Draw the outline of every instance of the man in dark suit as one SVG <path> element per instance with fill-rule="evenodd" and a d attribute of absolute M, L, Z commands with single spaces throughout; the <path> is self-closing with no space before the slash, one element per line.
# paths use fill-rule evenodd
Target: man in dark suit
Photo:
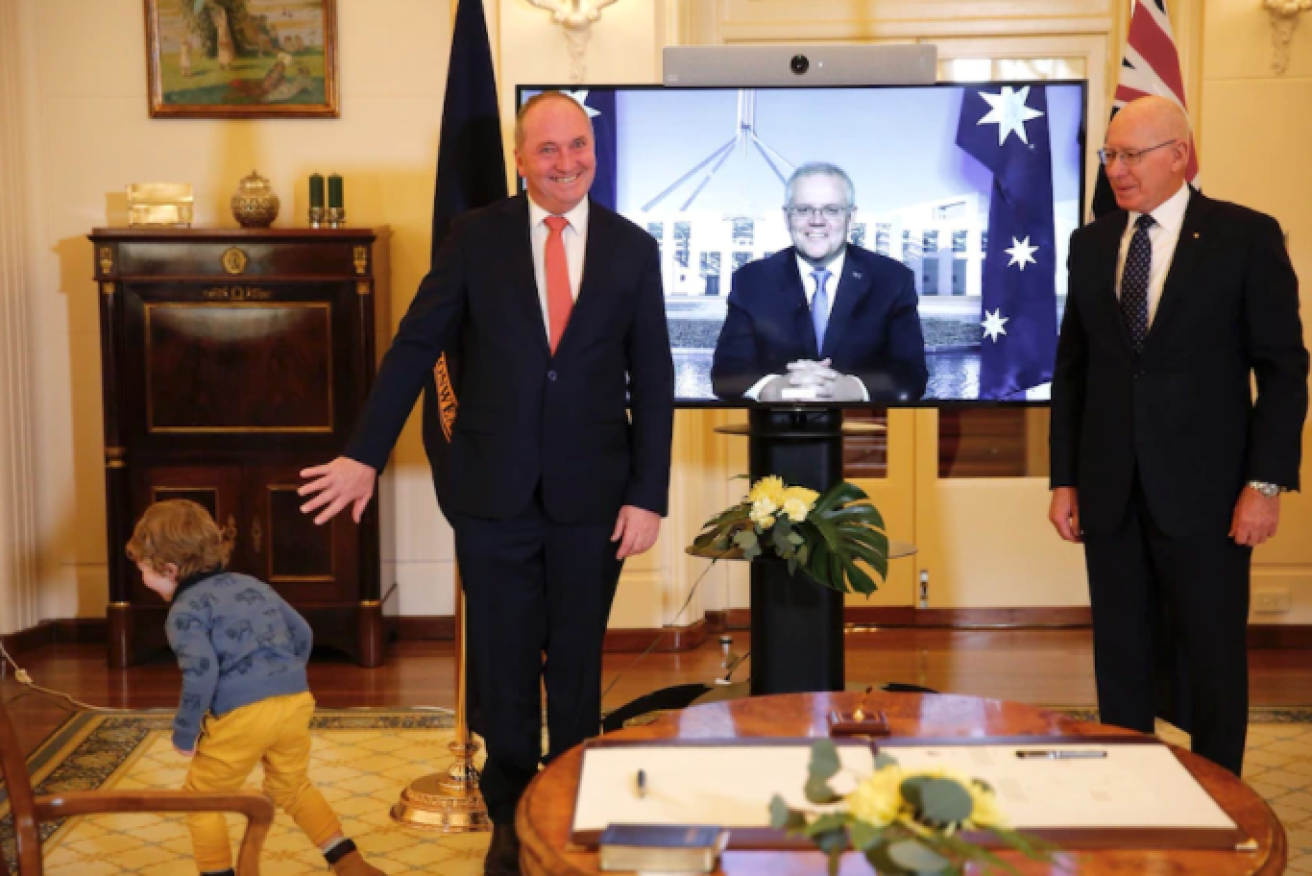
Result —
<path fill-rule="evenodd" d="M 475 688 L 484 711 L 488 757 L 480 783 L 495 827 L 484 870 L 489 874 L 518 873 L 518 841 L 514 833 L 515 804 L 538 768 L 541 754 L 541 681 L 545 679 L 551 759 L 599 731 L 601 646 L 623 559 L 652 547 L 667 507 L 673 415 L 673 376 L 656 243 L 646 232 L 586 197 L 596 172 L 591 122 L 581 105 L 557 91 L 527 101 L 517 117 L 514 155 L 528 192 L 459 217 L 398 330 L 344 457 L 306 471 L 302 495 L 318 494 L 302 507 L 321 523 L 350 506 L 357 521 L 373 493 L 375 481 L 439 353 L 459 336 L 463 353 L 446 504 L 464 587 Z"/>
<path fill-rule="evenodd" d="M 712 384 L 716 396 L 727 399 L 747 398 L 759 401 L 916 401 L 922 397 L 928 378 L 912 271 L 895 261 L 847 243 L 855 208 L 854 187 L 846 172 L 834 165 L 813 162 L 799 167 L 787 181 L 784 214 L 794 246 L 742 267 L 734 274 L 727 315 L 713 355 Z"/>
<path fill-rule="evenodd" d="M 1276 220 L 1246 208 L 1201 196 L 1184 182 L 1191 135 L 1183 110 L 1167 99 L 1150 96 L 1130 103 L 1112 119 L 1101 155 L 1120 209 L 1073 233 L 1069 259 L 1069 288 L 1052 390 L 1050 520 L 1065 540 L 1084 541 L 1091 599 L 1096 677 L 1101 721 L 1152 733 L 1158 678 L 1185 681 L 1178 695 L 1195 751 L 1239 775 L 1245 743 L 1248 699 L 1246 635 L 1251 549 L 1276 533 L 1281 490 L 1298 489 L 1302 428 L 1308 404 L 1308 357 L 1301 328 L 1297 282 Z M 1249 386 L 1256 375 L 1256 401 Z"/>

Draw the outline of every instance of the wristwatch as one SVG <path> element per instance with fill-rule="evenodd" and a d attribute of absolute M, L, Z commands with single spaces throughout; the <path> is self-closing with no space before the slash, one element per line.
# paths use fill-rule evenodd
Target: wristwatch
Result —
<path fill-rule="evenodd" d="M 1253 480 L 1246 483 L 1246 486 L 1254 490 L 1266 498 L 1273 498 L 1281 494 L 1282 488 L 1278 485 L 1267 482 Z"/>

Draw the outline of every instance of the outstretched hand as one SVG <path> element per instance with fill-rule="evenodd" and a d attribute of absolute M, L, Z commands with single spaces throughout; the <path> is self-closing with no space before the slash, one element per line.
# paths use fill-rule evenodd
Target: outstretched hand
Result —
<path fill-rule="evenodd" d="M 632 505 L 625 505 L 620 510 L 610 542 L 621 542 L 616 557 L 620 560 L 643 553 L 653 546 L 658 536 L 661 520 L 660 514 Z"/>
<path fill-rule="evenodd" d="M 314 519 L 315 525 L 321 525 L 334 517 L 346 507 L 351 506 L 353 519 L 358 525 L 368 503 L 372 497 L 378 473 L 370 466 L 348 457 L 338 457 L 328 464 L 305 469 L 300 472 L 301 476 L 310 480 L 298 489 L 298 495 L 314 497 L 300 507 L 301 513 L 308 514 L 323 509 Z"/>

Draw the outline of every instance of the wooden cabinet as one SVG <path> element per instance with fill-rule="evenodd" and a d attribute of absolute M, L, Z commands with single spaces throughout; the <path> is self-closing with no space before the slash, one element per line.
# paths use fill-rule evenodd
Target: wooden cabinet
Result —
<path fill-rule="evenodd" d="M 328 461 L 341 452 L 370 389 L 378 356 L 386 347 L 388 287 L 387 229 L 129 229 L 98 229 L 91 233 L 100 297 L 110 598 L 108 612 L 110 666 L 126 667 L 166 644 L 163 627 L 166 606 L 146 588 L 123 549 L 139 516 L 152 501 L 186 497 L 208 508 L 233 543 L 230 567 L 266 580 L 309 620 L 318 643 L 340 648 L 368 667 L 383 662 L 377 500 L 358 526 L 345 514 L 320 528 L 299 511 L 302 468 Z"/>

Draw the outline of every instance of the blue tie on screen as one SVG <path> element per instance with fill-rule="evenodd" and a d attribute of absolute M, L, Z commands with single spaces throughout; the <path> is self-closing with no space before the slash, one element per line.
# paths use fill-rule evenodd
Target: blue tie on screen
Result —
<path fill-rule="evenodd" d="M 1136 221 L 1136 228 L 1131 240 L 1122 274 L 1120 306 L 1136 352 L 1141 351 L 1148 331 L 1148 289 L 1152 250 L 1148 229 L 1155 223 L 1150 215 L 1142 213 Z"/>
<path fill-rule="evenodd" d="M 816 283 L 816 288 L 811 307 L 811 313 L 816 339 L 817 351 L 818 355 L 823 349 L 824 337 L 830 308 L 828 294 L 825 287 L 827 279 L 832 275 L 829 271 L 823 269 L 812 272 Z"/>

